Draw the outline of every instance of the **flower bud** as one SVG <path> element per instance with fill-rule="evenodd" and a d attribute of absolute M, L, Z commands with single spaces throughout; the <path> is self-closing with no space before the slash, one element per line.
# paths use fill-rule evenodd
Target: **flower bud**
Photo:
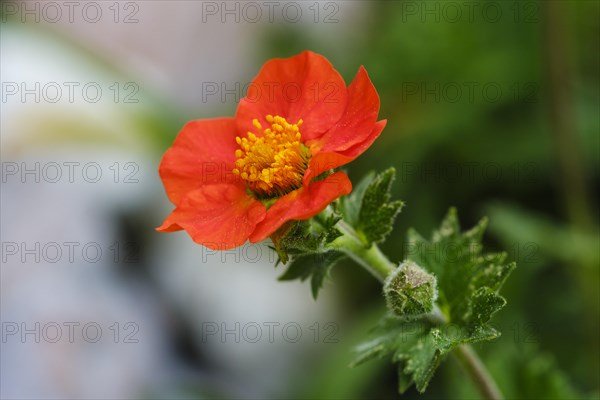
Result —
<path fill-rule="evenodd" d="M 414 316 L 428 313 L 433 310 L 434 303 L 437 298 L 437 288 L 435 276 L 427 272 L 412 261 L 405 261 L 386 278 L 384 285 L 384 293 L 388 308 L 393 311 L 396 315 L 403 316 Z"/>

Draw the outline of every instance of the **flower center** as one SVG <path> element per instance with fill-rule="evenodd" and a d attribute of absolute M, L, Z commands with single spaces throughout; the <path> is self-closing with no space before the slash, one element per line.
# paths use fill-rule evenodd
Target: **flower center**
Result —
<path fill-rule="evenodd" d="M 271 124 L 270 128 L 263 129 L 257 118 L 252 121 L 257 130 L 256 134 L 251 132 L 247 132 L 247 138 L 236 137 L 236 141 L 240 148 L 235 151 L 236 158 L 235 167 L 232 172 L 247 182 L 250 189 L 258 198 L 270 198 L 282 196 L 302 186 L 302 179 L 310 157 L 309 150 L 302 142 L 299 128 L 304 121 L 300 120 L 295 124 L 288 123 L 284 117 L 267 115 L 266 120 Z"/>

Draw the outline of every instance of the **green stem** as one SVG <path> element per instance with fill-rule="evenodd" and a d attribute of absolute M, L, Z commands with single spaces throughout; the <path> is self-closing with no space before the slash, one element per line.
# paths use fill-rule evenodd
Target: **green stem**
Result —
<path fill-rule="evenodd" d="M 355 230 L 349 225 L 343 221 L 339 221 L 336 226 L 342 234 L 330 245 L 335 249 L 344 253 L 372 274 L 381 282 L 397 267 L 396 264 L 392 263 L 381 251 L 376 244 L 372 244 L 368 249 Z M 491 400 L 501 400 L 503 397 L 495 382 L 471 346 L 467 345 L 462 345 L 457 347 L 453 353 L 461 363 L 480 392 L 484 399 Z M 428 320 L 436 325 L 440 325 L 447 322 L 446 318 L 437 305 L 430 315 L 428 315 Z"/>
<path fill-rule="evenodd" d="M 376 277 L 380 282 L 384 281 L 388 274 L 392 272 L 396 267 L 381 251 L 375 243 L 369 248 L 367 248 L 354 229 L 343 221 L 339 221 L 336 227 L 342 232 L 342 236 L 338 237 L 331 246 L 344 253 Z"/>
<path fill-rule="evenodd" d="M 495 382 L 478 356 L 472 347 L 468 345 L 462 345 L 457 347 L 452 354 L 459 360 L 474 382 L 481 394 L 486 399 L 495 400 L 499 400 L 503 399 L 503 396 Z"/>

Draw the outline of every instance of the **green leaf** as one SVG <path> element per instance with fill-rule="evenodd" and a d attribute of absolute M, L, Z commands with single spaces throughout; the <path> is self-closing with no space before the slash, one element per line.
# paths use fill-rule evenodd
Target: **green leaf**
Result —
<path fill-rule="evenodd" d="M 480 323 L 482 319 L 476 315 L 479 313 L 488 314 L 488 321 L 490 316 L 504 306 L 504 300 L 497 294 L 509 275 L 515 267 L 514 263 L 504 263 L 506 257 L 505 253 L 489 254 L 484 254 L 481 240 L 487 224 L 487 219 L 483 219 L 473 228 L 465 232 L 461 232 L 455 209 L 451 209 L 446 216 L 438 229 L 433 232 L 432 238 L 429 242 L 413 230 L 408 233 L 407 258 L 417 263 L 437 277 L 438 291 L 439 295 L 438 306 L 444 313 L 449 322 L 460 324 Z M 482 309 L 485 303 L 494 309 L 486 310 Z M 487 288 L 485 299 L 479 297 L 484 295 L 481 288 Z"/>
<path fill-rule="evenodd" d="M 501 335 L 497 330 L 487 325 L 459 326 L 452 324 L 447 324 L 438 328 L 432 329 L 432 335 L 437 349 L 443 354 L 449 353 L 451 350 L 460 345 L 492 340 L 497 338 Z"/>
<path fill-rule="evenodd" d="M 352 190 L 351 194 L 342 198 L 344 219 L 352 226 L 356 226 L 359 220 L 359 216 L 363 199 L 365 192 L 375 177 L 375 172 L 369 172 Z"/>
<path fill-rule="evenodd" d="M 390 313 L 383 318 L 373 332 L 376 336 L 373 340 L 359 345 L 355 350 L 358 354 L 355 360 L 351 365 L 356 366 L 371 359 L 392 356 L 392 361 L 398 363 L 399 389 L 402 393 L 415 383 L 419 391 L 423 392 L 437 367 L 441 361 L 443 354 L 437 349 L 432 332 L 433 325 L 425 321 L 412 321 L 406 318 L 399 317 Z"/>
<path fill-rule="evenodd" d="M 277 279 L 281 281 L 286 281 L 299 279 L 303 281 L 311 277 L 311 291 L 314 299 L 317 299 L 319 291 L 322 287 L 324 282 L 329 276 L 331 269 L 341 260 L 346 257 L 344 254 L 336 251 L 327 251 L 329 252 L 311 254 L 294 257 L 285 273 Z"/>
<path fill-rule="evenodd" d="M 312 257 L 318 257 L 318 263 L 315 263 L 311 278 L 311 290 L 313 298 L 316 300 L 320 289 L 322 288 L 324 282 L 329 276 L 331 270 L 338 262 L 346 257 L 344 254 L 336 251 L 330 251 L 326 253 L 323 253 Z"/>
<path fill-rule="evenodd" d="M 470 318 L 475 324 L 482 325 L 488 322 L 493 314 L 503 308 L 506 303 L 506 300 L 489 287 L 481 287 L 472 296 L 471 314 Z"/>
<path fill-rule="evenodd" d="M 412 377 L 412 374 L 404 372 L 403 368 L 398 368 L 398 390 L 400 394 L 402 394 L 411 387 L 414 383 L 414 381 Z"/>
<path fill-rule="evenodd" d="M 286 281 L 299 279 L 303 281 L 307 279 L 311 275 L 312 271 L 312 260 L 310 254 L 306 256 L 301 256 L 295 257 L 289 265 L 287 270 L 277 279 L 281 281 Z"/>
<path fill-rule="evenodd" d="M 425 329 L 421 323 L 413 325 L 409 318 L 397 316 L 390 312 L 384 316 L 372 330 L 371 332 L 374 337 L 369 341 L 356 346 L 355 351 L 358 355 L 351 364 L 352 367 L 357 366 L 365 362 L 375 358 L 382 358 L 402 348 L 406 344 L 414 343 L 413 335 L 419 333 Z"/>
<path fill-rule="evenodd" d="M 512 271 L 517 265 L 514 263 L 503 264 L 508 254 L 504 253 L 496 253 L 494 254 L 489 254 L 484 256 L 484 260 L 479 261 L 483 264 L 487 266 L 477 271 L 476 270 L 471 283 L 477 287 L 482 287 L 487 286 L 494 290 L 498 290 L 504 283 Z"/>
<path fill-rule="evenodd" d="M 306 254 L 322 253 L 328 251 L 327 245 L 333 241 L 342 234 L 334 225 L 341 219 L 341 215 L 334 211 L 331 215 L 325 216 L 318 216 L 314 220 L 292 221 L 285 224 L 271 236 L 275 250 L 280 258 L 277 263 L 281 262 L 285 264 L 289 261 L 290 256 Z"/>
<path fill-rule="evenodd" d="M 414 317 L 386 315 L 373 333 L 375 337 L 358 348 L 357 364 L 372 358 L 392 355 L 392 360 L 399 365 L 399 389 L 402 394 L 413 382 L 420 393 L 424 391 L 440 363 L 449 352 L 459 345 L 492 340 L 500 336 L 499 332 L 487 323 L 507 302 L 498 293 L 510 273 L 515 267 L 515 263 L 505 263 L 506 253 L 484 254 L 481 242 L 487 223 L 486 218 L 469 231 L 461 232 L 456 211 L 451 209 L 429 241 L 413 230 L 409 231 L 406 259 L 403 264 L 414 262 L 436 278 L 438 294 L 436 303 L 442 315 L 432 314 Z M 400 298 L 408 297 L 411 293 L 400 284 L 393 287 L 396 296 Z"/>
<path fill-rule="evenodd" d="M 304 281 L 310 278 L 312 296 L 316 299 L 321 288 L 328 277 L 332 268 L 341 260 L 346 257 L 343 253 L 331 249 L 327 246 L 342 234 L 335 226 L 342 216 L 334 209 L 333 212 L 318 216 L 312 221 L 295 221 L 272 237 L 280 261 L 286 264 L 289 260 L 289 265 L 286 271 L 278 279 L 282 281 L 298 279 Z"/>
<path fill-rule="evenodd" d="M 390 201 L 391 196 L 390 192 L 391 186 L 395 176 L 395 169 L 391 168 L 377 175 L 369 174 L 357 185 L 352 194 L 346 197 L 343 204 L 344 208 L 343 212 L 346 220 L 350 225 L 354 227 L 363 242 L 366 246 L 383 241 L 387 235 L 391 232 L 396 217 L 404 203 L 400 201 Z"/>
<path fill-rule="evenodd" d="M 400 349 L 395 352 L 393 359 L 395 361 L 401 361 L 399 366 L 404 374 L 411 375 L 418 391 L 423 393 L 437 368 L 442 360 L 442 353 L 437 349 L 431 330 L 430 330 L 418 336 L 413 344 L 404 349 Z"/>

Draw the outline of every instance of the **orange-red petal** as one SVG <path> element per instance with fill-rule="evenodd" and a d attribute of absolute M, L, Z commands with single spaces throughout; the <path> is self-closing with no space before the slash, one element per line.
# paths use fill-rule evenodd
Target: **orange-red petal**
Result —
<path fill-rule="evenodd" d="M 307 186 L 313 178 L 328 170 L 333 169 L 346 164 L 353 160 L 369 148 L 372 144 L 379 136 L 385 127 L 387 120 L 381 120 L 374 124 L 370 132 L 363 141 L 345 150 L 337 152 L 333 151 L 316 153 L 309 161 L 308 166 L 303 178 L 303 185 Z"/>
<path fill-rule="evenodd" d="M 243 245 L 254 230 L 257 224 L 264 219 L 266 211 L 264 205 L 247 194 L 244 188 L 236 185 L 224 184 L 208 184 L 190 192 L 182 199 L 174 210 L 157 230 L 163 232 L 171 232 L 183 229 L 188 233 L 195 242 L 215 250 L 224 250 L 234 248 Z"/>
<path fill-rule="evenodd" d="M 339 152 L 338 153 L 344 156 L 349 157 L 351 161 L 356 158 L 368 149 L 379 136 L 387 124 L 387 120 L 381 120 L 376 123 L 366 138 L 362 142 L 358 143 L 347 149 Z"/>
<path fill-rule="evenodd" d="M 236 144 L 236 126 L 234 118 L 218 118 L 220 119 L 197 120 L 187 123 L 179 133 L 174 141 L 172 147 L 167 150 L 160 163 L 159 173 L 165 187 L 167 195 L 173 204 L 177 205 L 186 194 L 206 184 L 223 183 L 232 183 L 237 179 L 231 172 L 234 168 Z"/>
<path fill-rule="evenodd" d="M 312 179 L 320 175 L 322 173 L 334 169 L 351 161 L 353 159 L 335 152 L 325 152 L 323 153 L 317 153 L 309 160 L 308 167 L 303 176 L 303 186 L 308 186 Z"/>
<path fill-rule="evenodd" d="M 236 114 L 236 118 L 240 132 L 245 133 L 249 131 L 255 132 L 256 128 L 252 124 L 252 119 L 257 118 L 263 126 L 269 126 L 265 119 L 265 115 L 278 115 L 284 117 L 291 123 L 296 123 L 300 118 L 304 121 L 301 131 L 304 140 L 308 140 L 319 136 L 328 130 L 342 117 L 347 101 L 347 90 L 344 80 L 325 57 L 309 51 L 305 51 L 298 55 L 283 59 L 272 59 L 265 63 L 259 73 L 248 87 L 246 97 L 240 101 Z"/>
<path fill-rule="evenodd" d="M 292 220 L 304 220 L 312 217 L 324 210 L 332 201 L 343 195 L 349 194 L 352 189 L 352 185 L 346 174 L 342 172 L 337 172 L 323 180 L 311 183 L 309 186 L 301 188 L 290 193 L 279 199 L 268 209 L 264 220 L 257 225 L 256 229 L 250 236 L 250 241 L 255 243 L 263 240 L 268 237 L 286 222 Z"/>
<path fill-rule="evenodd" d="M 377 119 L 380 107 L 380 98 L 365 69 L 361 66 L 356 76 L 348 88 L 348 101 L 344 113 L 338 122 L 328 131 L 312 143 L 309 142 L 312 148 L 323 152 L 338 151 L 342 151 L 351 148 L 351 147 L 364 141 L 372 131 Z"/>

